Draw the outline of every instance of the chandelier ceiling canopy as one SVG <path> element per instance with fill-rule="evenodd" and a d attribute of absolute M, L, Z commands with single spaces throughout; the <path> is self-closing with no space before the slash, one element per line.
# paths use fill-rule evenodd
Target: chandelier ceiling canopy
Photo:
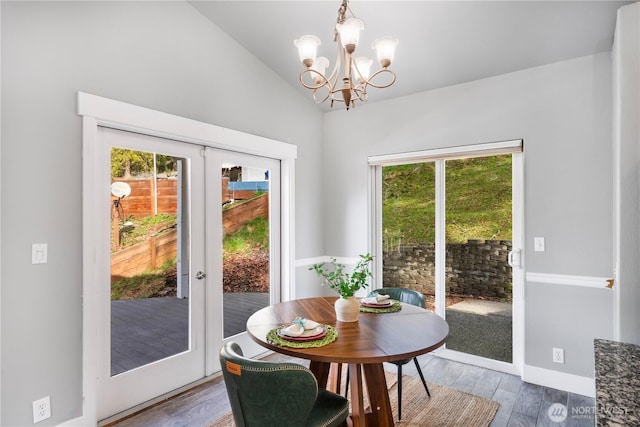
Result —
<path fill-rule="evenodd" d="M 306 88 L 312 90 L 314 99 L 317 104 L 329 100 L 332 108 L 335 101 L 344 103 L 347 110 L 355 106 L 355 101 L 367 102 L 367 87 L 386 88 L 392 85 L 396 79 L 395 73 L 388 68 L 393 60 L 398 40 L 390 37 L 379 38 L 374 41 L 372 48 L 377 52 L 377 59 L 382 68 L 371 74 L 370 69 L 373 61 L 365 57 L 354 57 L 359 41 L 360 33 L 364 28 L 364 23 L 355 17 L 348 6 L 348 0 L 343 0 L 338 12 L 337 21 L 334 32 L 334 41 L 337 47 L 337 57 L 331 74 L 327 76 L 326 71 L 329 66 L 329 60 L 324 56 L 317 57 L 317 52 L 321 42 L 318 37 L 311 35 L 305 35 L 294 41 L 294 45 L 298 48 L 299 57 L 305 68 L 300 74 L 300 82 Z M 374 84 L 373 80 L 379 76 L 386 76 L 386 82 L 383 77 L 381 82 Z M 351 13 L 352 17 L 346 18 L 347 11 Z"/>

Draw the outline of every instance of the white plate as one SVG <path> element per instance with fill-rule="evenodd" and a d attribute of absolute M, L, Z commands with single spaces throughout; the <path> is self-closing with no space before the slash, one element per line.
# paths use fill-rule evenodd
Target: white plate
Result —
<path fill-rule="evenodd" d="M 311 330 L 306 330 L 302 335 L 298 336 L 291 336 L 284 333 L 281 329 L 277 331 L 278 335 L 283 338 L 287 340 L 294 341 L 310 341 L 324 338 L 327 335 L 328 331 L 324 326 L 319 326 Z"/>
<path fill-rule="evenodd" d="M 388 307 L 392 305 L 394 301 L 388 300 L 383 302 L 377 303 L 373 303 L 361 302 L 361 305 L 366 306 L 364 307 L 381 308 Z"/>
<path fill-rule="evenodd" d="M 279 330 L 280 335 L 290 337 L 296 338 L 300 338 L 313 337 L 317 335 L 321 335 L 325 330 L 324 326 L 319 325 L 315 328 L 307 330 L 306 330 L 300 335 L 291 335 L 287 334 L 284 330 L 284 328 Z"/>

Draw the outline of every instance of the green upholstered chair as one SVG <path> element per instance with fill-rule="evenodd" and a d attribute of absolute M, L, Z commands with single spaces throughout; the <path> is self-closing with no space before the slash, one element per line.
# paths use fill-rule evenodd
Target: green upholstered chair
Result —
<path fill-rule="evenodd" d="M 261 361 L 244 357 L 241 348 L 237 343 L 229 342 L 220 350 L 220 360 L 224 379 L 236 427 L 288 427 L 320 426 L 329 427 L 342 425 L 349 413 L 349 405 L 348 400 L 337 394 L 319 388 L 315 377 L 309 369 L 299 364 Z"/>
<path fill-rule="evenodd" d="M 427 307 L 426 306 L 424 295 L 417 291 L 405 288 L 389 287 L 385 288 L 381 288 L 373 291 L 368 295 L 372 296 L 376 294 L 385 295 L 389 295 L 390 298 L 404 303 L 414 305 L 423 308 Z M 430 398 L 430 393 L 418 361 L 416 357 L 412 359 L 406 359 L 390 362 L 397 366 L 398 388 L 398 420 L 401 420 L 402 410 L 402 366 L 413 360 L 419 375 L 425 388 L 427 394 Z M 347 392 L 348 390 L 348 374 L 347 376 Z"/>

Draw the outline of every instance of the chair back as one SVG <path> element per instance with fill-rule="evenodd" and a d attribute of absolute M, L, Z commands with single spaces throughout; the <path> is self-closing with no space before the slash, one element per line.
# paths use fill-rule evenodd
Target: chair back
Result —
<path fill-rule="evenodd" d="M 222 371 L 236 427 L 273 426 L 283 426 L 298 427 L 306 425 L 318 393 L 317 381 L 311 371 L 302 365 L 291 363 L 279 363 L 256 360 L 244 357 L 241 348 L 237 343 L 229 342 L 220 350 L 220 359 Z"/>
<path fill-rule="evenodd" d="M 382 295 L 389 295 L 390 298 L 404 303 L 414 305 L 425 309 L 426 305 L 425 298 L 423 294 L 412 289 L 391 287 L 384 287 L 386 288 L 381 288 L 374 291 Z"/>

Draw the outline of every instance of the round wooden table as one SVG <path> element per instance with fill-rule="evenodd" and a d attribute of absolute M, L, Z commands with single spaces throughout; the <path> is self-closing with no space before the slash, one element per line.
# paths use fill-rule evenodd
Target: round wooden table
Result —
<path fill-rule="evenodd" d="M 448 324 L 436 314 L 413 305 L 403 304 L 401 310 L 393 313 L 361 313 L 358 322 L 337 322 L 333 305 L 337 297 L 319 297 L 282 302 L 262 309 L 253 314 L 247 321 L 247 331 L 251 338 L 262 346 L 279 353 L 310 360 L 310 368 L 316 376 L 319 386 L 338 393 L 341 379 L 341 364 L 348 364 L 352 407 L 351 420 L 354 426 L 393 426 L 394 422 L 382 363 L 411 358 L 427 353 L 443 345 L 449 333 Z M 299 349 L 276 345 L 267 341 L 266 336 L 272 329 L 290 324 L 297 317 L 309 318 L 320 323 L 334 326 L 338 333 L 337 340 L 323 347 Z M 370 406 L 369 410 L 363 407 L 363 384 L 366 384 Z"/>

